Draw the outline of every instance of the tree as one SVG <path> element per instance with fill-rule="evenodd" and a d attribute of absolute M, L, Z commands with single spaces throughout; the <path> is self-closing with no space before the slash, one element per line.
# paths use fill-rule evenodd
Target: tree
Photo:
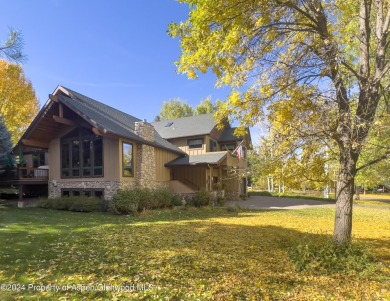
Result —
<path fill-rule="evenodd" d="M 19 31 L 12 28 L 10 28 L 9 31 L 9 36 L 7 40 L 4 44 L 0 45 L 0 53 L 5 56 L 6 59 L 12 62 L 23 62 L 26 58 L 26 56 L 22 53 L 24 43 L 22 33 Z"/>
<path fill-rule="evenodd" d="M 0 61 L 0 113 L 3 117 L 6 125 L 12 135 L 12 140 L 15 145 L 16 143 L 35 117 L 39 110 L 39 102 L 36 96 L 30 81 L 26 79 L 22 67 L 17 65 L 7 63 L 6 61 Z"/>
<path fill-rule="evenodd" d="M 179 98 L 177 98 L 163 103 L 163 106 L 161 110 L 159 115 L 155 118 L 155 121 L 166 120 L 178 119 L 179 118 L 191 116 L 193 115 L 193 111 L 192 107 Z"/>
<path fill-rule="evenodd" d="M 215 105 L 211 102 L 211 97 L 209 96 L 197 106 L 193 108 L 182 100 L 178 98 L 173 100 L 169 100 L 168 102 L 164 102 L 160 114 L 155 117 L 154 121 L 169 120 L 198 115 L 215 113 L 222 103 L 223 102 L 217 101 Z"/>
<path fill-rule="evenodd" d="M 222 102 L 217 100 L 216 104 L 214 105 L 211 100 L 211 97 L 209 96 L 197 106 L 196 106 L 194 110 L 196 115 L 208 114 L 215 113 L 222 104 Z"/>
<path fill-rule="evenodd" d="M 363 165 L 358 165 L 359 158 L 366 145 L 367 137 L 375 120 L 378 106 L 386 97 L 389 85 L 389 48 L 390 2 L 385 0 L 335 0 L 331 1 L 315 0 L 180 0 L 190 5 L 189 19 L 183 23 L 170 25 L 169 31 L 172 37 L 180 37 L 182 53 L 177 63 L 179 72 L 187 74 L 189 78 L 197 78 L 199 72 L 204 73 L 211 69 L 218 78 L 218 85 L 230 85 L 232 89 L 231 95 L 217 114 L 220 120 L 226 117 L 239 120 L 243 126 L 250 126 L 274 113 L 287 122 L 279 134 L 280 139 L 289 139 L 294 147 L 316 145 L 329 146 L 332 151 L 335 145 L 339 164 L 337 183 L 334 241 L 340 245 L 350 242 L 352 230 L 353 198 L 355 177 L 358 171 L 377 162 L 375 158 Z M 390 153 L 388 144 L 384 156 Z"/>
<path fill-rule="evenodd" d="M 2 116 L 0 116 L 0 167 L 3 168 L 7 165 L 7 163 L 10 159 L 10 154 L 12 150 L 12 147 L 11 134 L 8 130 L 4 122 L 4 120 Z"/>

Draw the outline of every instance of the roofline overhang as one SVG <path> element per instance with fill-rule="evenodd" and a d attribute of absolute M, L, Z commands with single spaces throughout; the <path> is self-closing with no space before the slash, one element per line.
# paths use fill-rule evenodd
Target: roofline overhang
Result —
<path fill-rule="evenodd" d="M 213 166 L 219 166 L 222 162 L 222 161 L 226 159 L 228 152 L 224 150 L 224 154 L 217 162 L 213 163 L 208 162 L 204 162 L 198 161 L 200 162 L 194 162 L 185 164 L 169 165 L 172 162 L 179 159 L 179 158 L 173 160 L 163 165 L 166 167 L 169 168 L 177 167 L 182 166 L 180 167 L 187 166 L 208 166 L 212 165 Z M 186 157 L 191 157 L 191 156 L 187 155 Z M 201 155 L 194 155 L 197 156 L 203 156 Z"/>

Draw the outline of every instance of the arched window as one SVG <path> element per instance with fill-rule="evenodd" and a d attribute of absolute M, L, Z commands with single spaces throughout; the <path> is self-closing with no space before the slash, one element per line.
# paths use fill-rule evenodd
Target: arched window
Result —
<path fill-rule="evenodd" d="M 82 177 L 103 177 L 103 139 L 99 136 L 95 136 L 91 130 L 86 128 L 80 128 L 74 130 L 61 138 L 61 178 Z"/>

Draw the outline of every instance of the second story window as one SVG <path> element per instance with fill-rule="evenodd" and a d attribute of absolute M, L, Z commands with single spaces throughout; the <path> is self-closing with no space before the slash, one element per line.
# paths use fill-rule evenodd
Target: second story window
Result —
<path fill-rule="evenodd" d="M 217 142 L 215 140 L 211 139 L 210 140 L 210 152 L 216 152 L 217 150 Z"/>
<path fill-rule="evenodd" d="M 189 139 L 188 141 L 188 145 L 189 149 L 199 149 L 203 148 L 203 139 L 199 138 L 200 139 Z"/>

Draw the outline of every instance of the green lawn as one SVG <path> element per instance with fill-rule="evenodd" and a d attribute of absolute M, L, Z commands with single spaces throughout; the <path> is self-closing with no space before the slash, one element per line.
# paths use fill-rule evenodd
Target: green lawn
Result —
<path fill-rule="evenodd" d="M 247 211 L 232 211 L 212 208 L 147 212 L 137 218 L 96 213 L 91 214 L 27 208 L 23 209 L 0 207 L 0 281 L 3 285 L 0 292 L 0 300 L 209 300 L 390 300 L 390 204 L 378 204 L 374 206 L 356 206 L 354 220 L 354 240 L 366 244 L 383 268 L 372 273 L 324 274 L 297 271 L 289 256 L 289 250 L 308 241 L 321 241 L 332 233 L 334 210 L 322 208 L 318 209 L 255 212 Z"/>

